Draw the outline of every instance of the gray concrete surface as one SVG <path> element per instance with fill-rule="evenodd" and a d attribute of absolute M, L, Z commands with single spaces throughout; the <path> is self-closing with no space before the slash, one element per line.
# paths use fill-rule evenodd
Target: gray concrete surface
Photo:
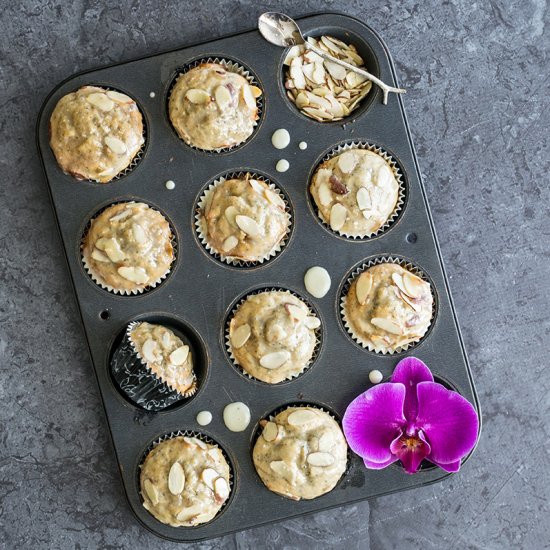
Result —
<path fill-rule="evenodd" d="M 550 381 L 548 361 L 550 295 L 549 152 L 549 32 L 546 0 L 506 0 L 443 2 L 437 0 L 272 2 L 187 0 L 175 2 L 73 0 L 0 2 L 0 109 L 0 376 L 0 548 L 174 548 L 137 525 L 124 497 L 66 269 L 34 143 L 34 125 L 41 102 L 54 85 L 74 72 L 254 26 L 258 13 L 274 7 L 294 15 L 323 10 L 341 10 L 364 19 L 382 34 L 392 52 L 402 84 L 409 89 L 405 103 L 484 413 L 484 433 L 477 452 L 460 474 L 438 485 L 230 536 L 195 546 L 201 548 L 490 549 L 548 549 L 550 474 Z"/>

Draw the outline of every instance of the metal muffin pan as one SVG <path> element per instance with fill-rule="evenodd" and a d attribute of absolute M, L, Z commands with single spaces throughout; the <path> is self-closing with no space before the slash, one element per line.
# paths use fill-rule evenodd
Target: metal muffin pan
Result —
<path fill-rule="evenodd" d="M 349 401 L 370 386 L 368 371 L 378 369 L 388 378 L 399 358 L 414 354 L 479 408 L 453 306 L 401 99 L 392 95 L 387 106 L 382 105 L 380 91 L 374 87 L 359 109 L 343 122 L 319 123 L 301 114 L 284 94 L 282 61 L 286 52 L 265 42 L 256 30 L 251 31 L 79 74 L 61 83 L 47 98 L 37 123 L 38 144 L 110 431 L 126 496 L 138 520 L 156 535 L 175 541 L 201 540 L 438 481 L 450 475 L 439 469 L 430 467 L 410 477 L 398 466 L 379 471 L 368 470 L 354 453 L 345 476 L 333 491 L 314 500 L 294 502 L 266 490 L 252 466 L 251 451 L 259 420 L 288 403 L 313 403 L 341 417 Z M 88 83 L 120 90 L 135 98 L 146 122 L 147 139 L 140 162 L 127 174 L 108 184 L 80 182 L 61 172 L 48 144 L 48 122 L 54 106 L 62 96 Z M 240 269 L 220 263 L 201 246 L 195 235 L 194 204 L 205 185 L 221 174 L 240 171 L 258 171 L 282 186 L 292 203 L 293 229 L 290 240 L 274 260 L 250 269 Z M 354 344 L 340 321 L 340 290 L 352 268 L 375 256 L 396 256 L 410 260 L 431 278 L 437 298 L 437 315 L 427 336 L 410 351 L 392 355 L 374 354 Z M 293 381 L 271 386 L 245 377 L 229 362 L 224 343 L 225 322 L 235 300 L 251 291 L 281 286 L 304 296 L 321 314 L 322 345 L 312 367 Z M 308 195 L 309 178 L 319 161 L 338 144 L 356 139 L 380 146 L 397 160 L 406 182 L 407 194 L 403 211 L 389 230 L 365 242 L 340 238 L 323 227 L 312 209 Z M 227 505 L 211 523 L 191 528 L 172 528 L 159 522 L 143 508 L 139 490 L 139 465 L 147 448 L 162 435 L 180 430 L 198 431 L 218 442 L 230 459 L 233 469 L 233 489 Z M 167 95 L 178 69 L 201 57 L 230 58 L 251 69 L 263 91 L 263 115 L 254 134 L 243 146 L 216 155 L 185 146 L 171 127 L 167 113 Z M 80 253 L 81 234 L 92 215 L 107 204 L 127 200 L 148 202 L 167 216 L 175 231 L 179 249 L 170 276 L 155 289 L 137 296 L 118 296 L 99 288 L 83 270 Z M 167 320 L 184 333 L 188 326 L 195 332 L 187 336 L 204 348 L 198 373 L 199 389 L 193 397 L 160 413 L 148 413 L 136 407 L 120 394 L 110 376 L 109 361 L 114 344 L 130 320 Z M 359 20 L 340 14 L 319 14 L 301 18 L 300 25 L 309 35 L 331 34 L 357 45 L 370 70 L 389 84 L 397 85 L 390 54 L 376 33 Z M 308 296 L 303 283 L 304 272 L 313 265 L 325 266 L 333 277 L 330 293 L 321 300 Z M 244 433 L 231 433 L 222 422 L 223 407 L 233 401 L 243 401 L 251 408 L 252 422 Z M 271 134 L 280 127 L 291 132 L 291 145 L 280 152 L 271 146 Z M 203 429 L 194 420 L 200 410 L 211 410 L 215 419 Z M 281 175 L 273 168 L 280 157 L 289 159 L 291 169 Z M 166 190 L 164 181 L 171 179 L 176 182 L 175 190 Z M 304 139 L 309 146 L 299 151 L 297 144 Z"/>

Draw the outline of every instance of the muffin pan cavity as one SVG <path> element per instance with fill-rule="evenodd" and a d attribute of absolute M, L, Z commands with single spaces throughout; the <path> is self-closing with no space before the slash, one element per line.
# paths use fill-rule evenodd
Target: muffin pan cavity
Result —
<path fill-rule="evenodd" d="M 398 468 L 367 470 L 359 456 L 348 454 L 348 469 L 334 489 L 313 500 L 293 501 L 267 490 L 255 472 L 250 448 L 260 419 L 291 404 L 313 404 L 341 419 L 349 402 L 371 385 L 368 374 L 376 368 L 388 379 L 402 354 L 415 354 L 444 379 L 449 380 L 477 407 L 477 400 L 422 184 L 402 102 L 408 97 L 390 95 L 387 106 L 381 103 L 381 94 L 374 86 L 356 111 L 339 122 L 319 123 L 301 114 L 286 97 L 283 85 L 283 50 L 268 43 L 254 30 L 75 75 L 54 89 L 43 105 L 37 128 L 37 138 L 52 201 L 116 455 L 116 462 L 129 503 L 138 521 L 156 535 L 173 541 L 188 542 L 223 536 L 233 532 L 436 482 L 450 475 L 438 468 L 407 476 Z M 138 103 L 147 125 L 147 141 L 138 168 L 111 185 L 88 184 L 62 174 L 49 147 L 48 123 L 57 101 L 66 94 L 92 82 L 128 93 Z M 171 527 L 155 519 L 143 506 L 139 483 L 139 467 L 149 446 L 166 434 L 175 434 L 185 430 L 216 440 L 229 458 L 234 478 L 228 502 L 212 521 L 196 526 Z M 341 145 L 355 144 L 358 140 L 386 151 L 397 164 L 404 188 L 403 204 L 391 223 L 371 239 L 346 239 L 321 225 L 308 195 L 312 173 L 323 158 Z M 395 354 L 370 353 L 352 339 L 341 318 L 341 292 L 369 261 L 382 258 L 413 265 L 431 284 L 435 306 L 430 327 L 420 344 Z M 260 119 L 245 143 L 219 152 L 208 153 L 182 143 L 168 119 L 168 93 L 181 70 L 204 59 L 232 60 L 248 71 L 262 92 Z M 139 294 L 126 296 L 104 290 L 89 277 L 82 262 L 81 246 L 89 221 L 110 205 L 130 201 L 143 202 L 163 215 L 170 225 L 175 253 L 169 274 L 158 285 Z M 293 379 L 272 384 L 247 377 L 234 363 L 227 347 L 226 330 L 232 314 L 246 296 L 269 289 L 284 290 L 298 296 L 321 321 L 309 367 Z M 260 263 L 234 265 L 208 251 L 197 232 L 197 209 L 206 190 L 220 178 L 247 172 L 275 187 L 291 223 L 280 249 Z M 111 375 L 110 361 L 130 321 L 145 321 L 170 327 L 192 350 L 198 385 L 196 393 L 156 413 L 140 408 L 121 390 Z M 339 14 L 320 14 L 300 18 L 300 27 L 310 36 L 328 35 L 356 45 L 369 70 L 389 85 L 398 85 L 388 51 L 376 33 L 361 21 Z M 315 265 L 327 269 L 333 284 L 324 298 L 314 298 L 305 290 L 304 274 Z M 251 412 L 251 422 L 244 432 L 231 432 L 222 421 L 226 405 L 242 401 Z M 274 149 L 270 139 L 277 129 L 288 129 L 291 143 L 284 149 Z M 207 410 L 213 417 L 207 427 L 198 427 L 197 414 Z M 288 171 L 279 174 L 274 167 L 284 157 L 290 164 Z"/>

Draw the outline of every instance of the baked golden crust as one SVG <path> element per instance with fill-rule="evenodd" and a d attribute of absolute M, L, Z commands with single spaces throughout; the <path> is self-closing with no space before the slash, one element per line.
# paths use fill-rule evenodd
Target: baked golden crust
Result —
<path fill-rule="evenodd" d="M 103 183 L 111 181 L 115 176 L 128 167 L 144 143 L 142 116 L 134 100 L 124 94 L 92 86 L 86 86 L 66 95 L 59 100 L 50 118 L 50 145 L 58 163 L 62 170 L 78 179 L 88 179 Z"/>
<path fill-rule="evenodd" d="M 310 407 L 290 407 L 268 421 L 262 421 L 263 430 L 253 449 L 253 460 L 255 468 L 263 482 L 269 490 L 295 500 L 316 498 L 332 490 L 345 472 L 347 465 L 347 445 L 343 434 L 337 422 L 326 412 Z"/>
<path fill-rule="evenodd" d="M 158 283 L 169 271 L 174 258 L 174 251 L 171 243 L 172 235 L 169 223 L 160 213 L 143 203 L 127 202 L 110 206 L 92 220 L 88 232 L 84 238 L 82 252 L 84 261 L 92 277 L 99 283 L 120 292 L 142 291 L 148 286 Z"/>
<path fill-rule="evenodd" d="M 310 186 L 310 192 L 318 209 L 320 218 L 334 230 L 345 235 L 362 237 L 372 235 L 385 224 L 395 210 L 399 194 L 399 186 L 391 166 L 382 156 L 369 150 L 355 148 L 347 150 L 323 162 L 314 173 Z"/>
<path fill-rule="evenodd" d="M 181 138 L 190 145 L 205 150 L 213 150 L 235 146 L 245 141 L 253 132 L 258 115 L 258 109 L 255 98 L 261 94 L 260 88 L 250 86 L 246 78 L 237 73 L 227 70 L 223 65 L 214 63 L 203 63 L 179 76 L 171 92 L 169 100 L 169 116 L 172 124 Z"/>
<path fill-rule="evenodd" d="M 355 278 L 350 287 L 344 303 L 345 318 L 354 336 L 371 348 L 383 352 L 392 352 L 413 342 L 420 340 L 427 330 L 431 322 L 433 301 L 430 284 L 399 265 L 392 263 L 382 263 L 371 267 Z"/>
<path fill-rule="evenodd" d="M 205 239 L 214 251 L 226 257 L 247 261 L 257 261 L 267 258 L 288 232 L 289 218 L 285 211 L 285 204 L 276 192 L 272 191 L 265 182 L 245 177 L 238 179 L 231 179 L 223 181 L 212 190 L 202 213 L 205 229 Z"/>
<path fill-rule="evenodd" d="M 238 365 L 251 376 L 265 382 L 273 384 L 297 376 L 309 365 L 317 342 L 315 331 L 320 325 L 319 319 L 309 313 L 307 306 L 296 296 L 284 291 L 268 291 L 249 296 L 240 306 L 230 322 L 229 332 L 231 351 Z"/>
<path fill-rule="evenodd" d="M 230 468 L 222 452 L 217 446 L 206 443 L 193 437 L 178 436 L 159 443 L 147 456 L 141 468 L 140 483 L 143 505 L 153 516 L 163 523 L 176 527 L 196 525 L 207 522 L 214 518 L 229 496 Z"/>

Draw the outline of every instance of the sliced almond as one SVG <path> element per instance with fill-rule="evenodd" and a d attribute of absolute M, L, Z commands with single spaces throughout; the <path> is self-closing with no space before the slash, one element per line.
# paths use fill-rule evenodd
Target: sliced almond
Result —
<path fill-rule="evenodd" d="M 212 490 L 214 490 L 214 481 L 218 478 L 220 477 L 219 473 L 215 470 L 211 468 L 207 468 L 202 471 L 201 476 L 201 480 Z"/>
<path fill-rule="evenodd" d="M 222 248 L 224 252 L 228 252 L 235 248 L 239 243 L 239 240 L 234 236 L 232 235 L 225 239 L 225 240 L 222 245 Z"/>
<path fill-rule="evenodd" d="M 324 60 L 324 65 L 332 77 L 337 80 L 345 80 L 347 72 L 345 67 L 331 61 Z"/>
<path fill-rule="evenodd" d="M 109 111 L 114 107 L 114 103 L 105 93 L 101 92 L 95 92 L 97 93 L 92 93 L 86 96 L 86 100 L 87 102 L 105 112 Z"/>
<path fill-rule="evenodd" d="M 386 318 L 375 317 L 370 320 L 370 323 L 392 334 L 401 335 L 402 331 L 401 327 L 394 321 Z"/>
<path fill-rule="evenodd" d="M 304 60 L 308 62 L 309 63 L 322 63 L 324 62 L 324 58 L 319 55 L 311 50 L 307 50 L 304 54 L 303 56 Z"/>
<path fill-rule="evenodd" d="M 306 82 L 304 74 L 302 67 L 297 65 L 290 66 L 290 75 L 294 84 L 295 88 L 304 90 L 306 87 Z"/>
<path fill-rule="evenodd" d="M 332 174 L 329 179 L 330 187 L 331 185 L 331 190 L 336 194 L 342 195 L 346 195 L 349 191 L 345 184 L 342 183 L 338 178 L 338 177 L 333 174 Z"/>
<path fill-rule="evenodd" d="M 244 84 L 242 91 L 243 98 L 247 106 L 251 109 L 256 109 L 256 101 L 253 94 L 252 93 L 251 88 L 249 84 Z"/>
<path fill-rule="evenodd" d="M 114 153 L 118 155 L 124 155 L 127 151 L 127 147 L 123 141 L 111 135 L 107 135 L 104 139 L 105 143 L 110 150 Z"/>
<path fill-rule="evenodd" d="M 224 214 L 226 218 L 232 225 L 236 225 L 236 223 L 235 219 L 238 214 L 238 212 L 235 206 L 230 206 L 228 207 L 227 207 Z"/>
<path fill-rule="evenodd" d="M 188 345 L 183 345 L 174 350 L 169 356 L 170 363 L 177 366 L 183 365 L 187 360 L 189 356 L 190 349 Z"/>
<path fill-rule="evenodd" d="M 157 361 L 157 355 L 156 351 L 157 347 L 157 343 L 153 339 L 149 338 L 143 344 L 141 349 L 141 353 L 146 361 L 153 363 Z"/>
<path fill-rule="evenodd" d="M 291 47 L 287 53 L 283 62 L 283 64 L 288 65 L 290 65 L 292 59 L 297 58 L 302 55 L 302 54 L 304 50 L 304 46 L 300 45 L 296 45 L 292 47 Z"/>
<path fill-rule="evenodd" d="M 265 187 L 258 181 L 254 179 L 249 179 L 248 181 L 251 186 L 258 194 L 263 195 L 265 190 Z"/>
<path fill-rule="evenodd" d="M 159 494 L 157 489 L 153 483 L 148 479 L 145 479 L 143 486 L 144 486 L 144 490 L 147 496 L 151 501 L 151 503 L 155 506 L 158 504 L 159 500 Z"/>
<path fill-rule="evenodd" d="M 261 96 L 263 92 L 262 91 L 259 87 L 252 85 L 251 84 L 250 89 L 254 98 L 257 98 Z"/>
<path fill-rule="evenodd" d="M 365 187 L 360 187 L 356 195 L 356 201 L 358 206 L 360 210 L 365 210 L 371 208 L 372 204 L 369 192 Z"/>
<path fill-rule="evenodd" d="M 166 348 L 168 348 L 169 347 L 171 343 L 171 339 L 170 334 L 167 330 L 163 333 L 162 340 L 162 345 Z"/>
<path fill-rule="evenodd" d="M 205 104 L 211 102 L 211 96 L 205 91 L 201 89 L 192 88 L 186 92 L 185 96 L 191 103 L 196 104 Z"/>
<path fill-rule="evenodd" d="M 92 259 L 104 263 L 110 263 L 111 261 L 108 256 L 96 248 L 94 248 L 91 254 Z"/>
<path fill-rule="evenodd" d="M 289 414 L 287 420 L 289 425 L 294 426 L 301 426 L 306 424 L 316 419 L 318 415 L 313 411 L 309 409 L 298 409 Z"/>
<path fill-rule="evenodd" d="M 416 276 L 409 272 L 403 273 L 403 282 L 405 290 L 407 295 L 413 298 L 417 298 L 421 296 L 424 283 L 420 278 Z"/>
<path fill-rule="evenodd" d="M 135 222 L 132 226 L 132 232 L 133 236 L 137 243 L 142 244 L 146 243 L 148 240 L 147 235 L 144 230 L 142 226 L 136 223 Z"/>
<path fill-rule="evenodd" d="M 287 337 L 287 334 L 283 328 L 278 324 L 270 324 L 268 329 L 266 331 L 266 338 L 270 343 L 283 341 L 282 340 Z"/>
<path fill-rule="evenodd" d="M 326 73 L 324 67 L 322 63 L 315 63 L 313 72 L 312 77 L 313 82 L 317 84 L 324 84 L 325 82 L 325 77 Z"/>
<path fill-rule="evenodd" d="M 271 422 L 271 421 L 266 423 L 262 432 L 262 436 L 267 442 L 271 442 L 276 440 L 279 434 L 279 427 L 275 422 Z"/>
<path fill-rule="evenodd" d="M 220 84 L 215 90 L 214 95 L 216 102 L 221 110 L 224 111 L 232 102 L 232 98 L 231 94 L 226 86 Z"/>
<path fill-rule="evenodd" d="M 330 225 L 333 230 L 336 231 L 340 230 L 344 225 L 346 221 L 347 217 L 347 210 L 344 206 L 339 203 L 337 203 L 332 206 L 330 214 Z"/>
<path fill-rule="evenodd" d="M 333 455 L 327 452 L 314 452 L 307 455 L 307 461 L 310 465 L 320 467 L 326 467 L 331 465 L 336 461 Z"/>
<path fill-rule="evenodd" d="M 326 432 L 319 438 L 319 442 L 318 445 L 319 451 L 326 452 L 330 451 L 334 445 L 334 436 L 332 432 Z"/>
<path fill-rule="evenodd" d="M 261 229 L 257 222 L 251 218 L 247 216 L 243 215 L 237 215 L 235 218 L 236 223 L 241 230 L 245 233 L 251 237 L 256 238 L 261 235 Z"/>
<path fill-rule="evenodd" d="M 401 299 L 408 305 L 416 312 L 420 312 L 422 308 L 421 308 L 420 304 L 417 304 L 413 302 L 411 298 L 408 297 L 405 293 L 400 290 L 396 291 L 400 299 Z"/>
<path fill-rule="evenodd" d="M 309 329 L 314 330 L 320 327 L 321 323 L 320 319 L 314 316 L 307 316 L 304 320 L 304 325 Z"/>
<path fill-rule="evenodd" d="M 270 462 L 270 469 L 277 474 L 282 477 L 287 479 L 292 477 L 292 470 L 283 460 L 274 461 Z"/>
<path fill-rule="evenodd" d="M 148 281 L 148 277 L 147 273 L 145 269 L 141 267 L 131 267 L 123 266 L 118 268 L 118 273 L 124 278 L 128 280 L 137 284 L 144 284 Z"/>
<path fill-rule="evenodd" d="M 390 185 L 393 179 L 393 174 L 389 167 L 385 164 L 379 168 L 377 175 L 377 185 L 382 187 L 386 187 Z"/>
<path fill-rule="evenodd" d="M 235 349 L 238 349 L 245 345 L 249 338 L 251 334 L 251 327 L 247 324 L 243 324 L 237 328 L 232 332 L 230 336 L 231 344 Z"/>
<path fill-rule="evenodd" d="M 346 174 L 350 173 L 354 168 L 356 166 L 357 160 L 356 156 L 353 151 L 346 151 L 339 155 L 338 160 L 338 166 L 341 171 Z"/>
<path fill-rule="evenodd" d="M 127 208 L 114 216 L 112 216 L 109 220 L 110 223 L 121 221 L 127 218 L 133 214 L 133 210 L 131 208 Z"/>
<path fill-rule="evenodd" d="M 116 91 L 110 90 L 106 92 L 107 96 L 114 101 L 119 103 L 126 104 L 132 103 L 133 101 L 130 97 L 122 93 Z"/>
<path fill-rule="evenodd" d="M 203 504 L 195 504 L 191 506 L 184 508 L 177 514 L 176 518 L 178 521 L 185 522 L 190 520 L 201 513 L 203 509 Z"/>
<path fill-rule="evenodd" d="M 226 500 L 229 495 L 229 485 L 227 481 L 222 477 L 218 477 L 214 483 L 214 493 L 222 500 Z"/>
<path fill-rule="evenodd" d="M 168 479 L 168 487 L 170 492 L 174 495 L 179 495 L 183 491 L 185 484 L 185 474 L 183 468 L 179 462 L 174 462 L 171 467 L 169 472 Z"/>
<path fill-rule="evenodd" d="M 321 36 L 320 40 L 321 40 L 322 44 L 324 45 L 332 52 L 339 55 L 344 56 L 342 49 L 335 44 L 329 37 L 325 36 Z"/>
<path fill-rule="evenodd" d="M 326 182 L 319 184 L 318 193 L 319 200 L 322 206 L 328 206 L 333 200 L 333 198 L 331 190 Z"/>
<path fill-rule="evenodd" d="M 331 106 L 331 102 L 323 97 L 318 96 L 312 93 L 306 92 L 309 102 L 313 107 L 317 107 L 324 110 L 329 110 Z"/>
<path fill-rule="evenodd" d="M 269 202 L 275 206 L 281 208 L 279 209 L 285 210 L 286 206 L 284 200 L 276 193 L 268 189 L 264 189 L 264 195 Z"/>
<path fill-rule="evenodd" d="M 298 108 L 302 108 L 309 105 L 309 98 L 307 94 L 303 92 L 300 92 L 297 96 L 295 100 L 295 102 Z"/>
<path fill-rule="evenodd" d="M 307 315 L 307 311 L 300 307 L 294 304 L 286 303 L 285 308 L 287 312 L 295 321 L 300 322 L 304 320 Z"/>
<path fill-rule="evenodd" d="M 385 349 L 388 347 L 389 343 L 386 339 L 377 335 L 372 335 L 371 334 L 370 339 L 375 349 Z"/>
<path fill-rule="evenodd" d="M 360 305 L 364 305 L 368 298 L 372 288 L 373 278 L 371 273 L 367 272 L 362 272 L 359 276 L 356 283 L 355 290 L 357 300 Z"/>
<path fill-rule="evenodd" d="M 96 243 L 96 247 L 104 251 L 112 262 L 116 263 L 121 261 L 125 259 L 126 255 L 122 250 L 118 241 L 114 238 L 100 238 Z"/>
<path fill-rule="evenodd" d="M 203 450 L 207 450 L 209 448 L 208 447 L 204 442 L 197 438 L 193 437 L 188 437 L 186 436 L 183 438 L 186 443 L 193 446 L 197 446 Z"/>
<path fill-rule="evenodd" d="M 334 118 L 332 114 L 322 110 L 311 107 L 305 107 L 304 106 L 303 111 L 310 115 L 314 118 L 325 120 L 331 120 Z"/>
<path fill-rule="evenodd" d="M 267 369 L 275 369 L 279 368 L 285 364 L 290 358 L 290 353 L 285 350 L 274 352 L 265 355 L 261 357 L 259 362 L 261 366 Z"/>

